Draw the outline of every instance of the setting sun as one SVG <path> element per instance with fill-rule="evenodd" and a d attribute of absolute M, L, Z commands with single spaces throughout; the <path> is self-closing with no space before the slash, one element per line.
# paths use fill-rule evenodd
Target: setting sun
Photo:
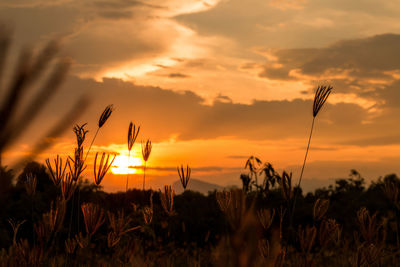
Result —
<path fill-rule="evenodd" d="M 126 155 L 118 155 L 115 159 L 113 164 L 111 168 L 112 173 L 115 174 L 134 174 L 138 172 L 138 171 L 135 167 L 144 165 L 143 164 L 143 162 L 141 158 L 133 155 L 133 157 L 131 154 L 130 158 Z"/>

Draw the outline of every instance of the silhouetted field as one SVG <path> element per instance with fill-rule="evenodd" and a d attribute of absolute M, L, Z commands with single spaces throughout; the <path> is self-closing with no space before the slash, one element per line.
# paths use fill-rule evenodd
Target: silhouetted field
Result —
<path fill-rule="evenodd" d="M 81 181 L 68 201 L 64 198 L 61 187 L 54 184 L 48 171 L 44 165 L 32 161 L 25 167 L 23 173 L 15 178 L 12 171 L 2 168 L 1 173 L 0 226 L 1 266 L 40 266 L 44 265 L 65 266 L 77 265 L 112 266 L 291 266 L 396 266 L 399 247 L 398 220 L 399 207 L 398 196 L 399 179 L 394 175 L 387 176 L 365 187 L 364 180 L 357 172 L 353 171 L 350 178 L 337 180 L 335 185 L 317 190 L 304 196 L 299 189 L 285 186 L 290 183 L 290 176 L 283 176 L 269 169 L 277 182 L 267 189 L 266 185 L 271 176 L 259 176 L 263 181 L 258 187 L 254 182 L 244 186 L 246 190 L 234 189 L 210 193 L 206 196 L 192 191 L 186 191 L 179 196 L 170 191 L 131 190 L 119 193 L 105 193 L 99 186 Z M 292 219 L 290 210 L 296 191 L 298 195 L 296 208 Z M 29 180 L 36 177 L 36 189 L 29 188 Z M 78 202 L 78 190 L 81 196 Z"/>

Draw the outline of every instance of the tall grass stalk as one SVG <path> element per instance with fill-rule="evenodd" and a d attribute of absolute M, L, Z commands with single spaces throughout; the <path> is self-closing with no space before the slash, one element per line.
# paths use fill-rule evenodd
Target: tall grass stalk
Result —
<path fill-rule="evenodd" d="M 144 161 L 145 161 L 143 174 L 143 190 L 145 190 L 145 175 L 147 164 L 147 162 L 149 158 L 152 148 L 152 144 L 150 140 L 147 140 L 145 145 L 143 147 L 143 141 L 142 144 L 142 156 Z"/>
<path fill-rule="evenodd" d="M 317 116 L 322 107 L 328 98 L 333 88 L 332 86 L 318 86 L 315 94 L 313 106 L 313 117 L 307 146 L 306 151 L 298 184 L 297 185 L 298 190 L 295 192 L 294 197 L 290 221 L 290 225 L 292 225 L 293 218 L 297 199 L 300 189 L 302 179 L 307 159 L 309 151 L 311 141 L 314 127 L 315 123 L 315 119 Z"/>
<path fill-rule="evenodd" d="M 131 151 L 138 135 L 140 130 L 140 125 L 137 129 L 137 131 L 136 132 L 136 127 L 131 121 L 129 126 L 128 133 L 128 152 L 129 150 L 128 159 L 128 169 L 126 185 L 126 193 L 128 189 L 129 173 L 129 167 Z"/>

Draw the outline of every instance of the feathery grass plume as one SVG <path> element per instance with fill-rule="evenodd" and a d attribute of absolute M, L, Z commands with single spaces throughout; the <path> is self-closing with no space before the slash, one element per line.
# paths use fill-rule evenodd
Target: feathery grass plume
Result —
<path fill-rule="evenodd" d="M 52 234 L 48 223 L 47 222 L 47 221 L 42 220 L 34 224 L 34 231 L 36 235 L 36 239 L 40 245 L 42 247 L 49 242 L 51 235 Z"/>
<path fill-rule="evenodd" d="M 377 216 L 377 211 L 371 216 L 368 210 L 364 207 L 357 212 L 357 217 L 359 229 L 360 233 L 364 240 L 368 244 L 383 244 L 386 238 L 386 231 L 383 223 L 378 221 Z"/>
<path fill-rule="evenodd" d="M 352 266 L 356 267 L 361 266 L 383 266 L 382 261 L 382 257 L 384 257 L 385 251 L 384 247 L 380 246 L 376 246 L 375 244 L 362 243 L 357 249 L 357 251 L 351 260 Z"/>
<path fill-rule="evenodd" d="M 69 66 L 69 62 L 64 58 L 56 58 L 59 49 L 57 42 L 51 41 L 34 56 L 31 50 L 26 49 L 20 53 L 16 66 L 10 75 L 11 79 L 7 82 L 8 86 L 5 90 L 4 100 L 0 106 L 0 166 L 1 164 L 1 152 L 3 152 L 13 145 L 34 120 L 40 111 L 44 108 L 51 98 L 58 90 L 67 73 Z M 19 168 L 23 163 L 28 161 L 53 143 L 50 137 L 58 137 L 70 124 L 71 120 L 75 119 L 81 112 L 81 108 L 70 110 L 65 118 L 61 119 L 52 129 L 50 132 L 40 139 L 33 147 L 32 153 L 22 159 L 15 166 Z M 9 53 L 10 37 L 10 32 L 0 25 L 0 81 L 5 79 L 3 70 Z M 6 69 L 10 69 L 9 65 Z"/>
<path fill-rule="evenodd" d="M 151 153 L 152 148 L 152 144 L 150 140 L 147 140 L 144 146 L 143 147 L 143 142 L 141 143 L 142 149 L 142 155 L 144 162 L 145 160 L 143 175 L 143 190 L 145 190 L 145 175 L 147 164 L 147 162 Z"/>
<path fill-rule="evenodd" d="M 292 173 L 289 174 L 285 171 L 284 170 L 281 178 L 280 181 L 281 192 L 284 199 L 289 202 L 292 198 L 293 197 L 292 178 Z"/>
<path fill-rule="evenodd" d="M 111 248 L 117 245 L 121 239 L 121 236 L 120 236 L 114 232 L 112 231 L 108 233 L 107 238 L 107 245 L 110 249 Z"/>
<path fill-rule="evenodd" d="M 121 236 L 129 232 L 137 229 L 141 227 L 139 226 L 133 227 L 129 227 L 129 226 L 132 221 L 132 219 L 128 217 L 126 217 L 123 211 L 118 211 L 116 215 L 110 212 L 108 212 L 109 225 L 113 232 L 117 234 L 119 236 Z"/>
<path fill-rule="evenodd" d="M 50 228 L 51 231 L 56 233 L 60 231 L 63 225 L 64 220 L 66 212 L 66 201 L 63 199 L 58 198 L 56 201 L 55 206 L 53 202 L 51 203 L 51 207 L 49 212 L 42 217 L 44 221 L 47 216 L 46 220 L 48 221 Z"/>
<path fill-rule="evenodd" d="M 187 164 L 186 170 L 186 174 L 182 164 L 181 167 L 177 167 L 178 174 L 180 178 L 181 183 L 184 189 L 185 190 L 186 190 L 191 174 L 191 169 Z"/>
<path fill-rule="evenodd" d="M 259 169 L 259 175 L 264 174 L 265 178 L 264 177 L 263 187 L 267 193 L 268 191 L 269 193 L 270 188 L 275 186 L 275 184 L 280 183 L 281 178 L 277 172 L 276 172 L 271 163 L 264 163 L 264 164 L 260 171 Z"/>
<path fill-rule="evenodd" d="M 73 195 L 75 190 L 77 187 L 77 182 L 75 181 L 70 173 L 67 173 L 61 181 L 60 186 L 61 184 L 61 189 L 62 195 L 65 201 L 69 201 L 72 196 Z"/>
<path fill-rule="evenodd" d="M 108 247 L 114 247 L 120 240 L 123 235 L 129 232 L 137 229 L 141 227 L 140 226 L 132 227 L 129 226 L 132 221 L 132 219 L 128 217 L 125 216 L 124 212 L 119 211 L 116 216 L 110 212 L 106 213 L 108 214 L 109 221 L 109 225 L 112 230 L 108 235 L 107 239 L 108 243 Z"/>
<path fill-rule="evenodd" d="M 98 128 L 101 128 L 105 123 L 107 121 L 111 114 L 114 109 L 113 105 L 111 104 L 112 105 L 108 105 L 103 112 L 100 117 L 98 123 Z"/>
<path fill-rule="evenodd" d="M 26 240 L 21 240 L 15 244 L 14 248 L 16 263 L 16 264 L 12 266 L 33 266 L 35 267 L 44 266 L 44 262 L 46 258 L 48 255 L 48 251 L 47 251 L 42 247 L 35 245 L 31 246 L 30 248 L 29 242 L 25 239 Z"/>
<path fill-rule="evenodd" d="M 300 226 L 299 225 L 298 236 L 300 245 L 304 258 L 304 265 L 302 266 L 313 266 L 313 261 L 309 256 L 312 248 L 315 242 L 317 231 L 316 227 L 314 226 L 310 227 L 308 224 L 305 228 L 305 229 Z"/>
<path fill-rule="evenodd" d="M 69 238 L 65 240 L 65 250 L 68 254 L 72 254 L 74 253 L 77 246 L 77 241 L 74 239 Z"/>
<path fill-rule="evenodd" d="M 136 140 L 140 130 L 140 126 L 139 125 L 136 131 L 136 125 L 134 125 L 131 121 L 128 130 L 128 143 L 127 141 L 128 147 L 128 152 L 129 150 L 128 159 L 128 164 L 130 161 L 131 151 Z M 127 175 L 126 187 L 126 191 L 128 190 L 129 172 Z M 129 168 L 129 163 L 128 166 Z"/>
<path fill-rule="evenodd" d="M 275 214 L 275 209 L 262 209 L 258 211 L 257 210 L 257 215 L 260 222 L 264 230 L 268 230 L 271 225 L 272 225 Z"/>
<path fill-rule="evenodd" d="M 8 221 L 12 228 L 13 232 L 13 243 L 14 245 L 16 244 L 18 229 L 19 231 L 20 226 L 26 222 L 26 220 L 21 221 L 19 222 L 12 219 L 8 219 Z"/>
<path fill-rule="evenodd" d="M 330 202 L 329 199 L 323 199 L 319 198 L 315 201 L 313 211 L 313 217 L 315 221 L 320 221 L 325 215 L 329 207 Z"/>
<path fill-rule="evenodd" d="M 246 162 L 245 165 L 245 169 L 247 169 L 248 168 L 250 172 L 250 176 L 251 180 L 254 176 L 255 179 L 255 183 L 257 187 L 258 183 L 258 179 L 257 175 L 258 169 L 262 163 L 262 162 L 259 158 L 254 156 L 250 156 Z"/>
<path fill-rule="evenodd" d="M 315 119 L 323 106 L 327 100 L 332 91 L 333 87 L 329 85 L 327 86 L 323 85 L 319 85 L 321 86 L 318 86 L 315 94 L 313 106 L 313 117 L 308 142 L 304 159 L 297 187 L 300 188 L 303 175 L 306 163 L 309 150 L 312 136 L 315 122 Z M 296 193 L 294 197 L 292 212 L 291 217 L 293 217 L 298 193 Z"/>
<path fill-rule="evenodd" d="M 73 129 L 74 132 L 76 136 L 77 140 L 77 145 L 78 147 L 82 147 L 85 140 L 86 135 L 89 131 L 84 128 L 87 124 L 88 123 L 85 123 L 81 125 L 75 125 Z"/>
<path fill-rule="evenodd" d="M 42 220 L 36 224 L 35 224 L 34 228 L 37 238 L 42 245 L 46 244 L 50 240 L 52 233 L 54 235 L 60 231 L 63 225 L 64 220 L 66 211 L 66 204 L 65 200 L 61 199 L 57 199 L 55 206 L 52 201 L 50 211 L 42 215 Z"/>
<path fill-rule="evenodd" d="M 231 200 L 228 207 L 225 212 L 225 214 L 233 230 L 236 230 L 240 228 L 242 224 L 242 222 L 244 218 L 247 213 L 246 198 L 246 194 L 242 191 L 244 190 L 237 189 L 233 189 L 230 191 L 231 195 Z"/>
<path fill-rule="evenodd" d="M 80 233 L 75 235 L 75 239 L 80 248 L 87 248 L 89 246 L 90 242 L 90 237 L 89 235 L 83 236 L 83 235 L 80 231 Z"/>
<path fill-rule="evenodd" d="M 216 192 L 216 199 L 219 206 L 222 212 L 223 210 L 224 214 L 229 208 L 231 200 L 231 191 L 230 191 L 222 190 L 224 191 L 220 191 Z"/>
<path fill-rule="evenodd" d="M 319 243 L 322 248 L 326 247 L 331 243 L 333 242 L 334 244 L 338 245 L 341 239 L 341 233 L 342 231 L 340 226 L 336 221 L 335 219 L 323 219 L 319 227 L 318 238 Z"/>
<path fill-rule="evenodd" d="M 86 168 L 87 166 L 84 164 L 85 162 L 83 158 L 83 147 L 78 147 L 76 148 L 75 149 L 74 158 L 73 158 L 69 156 L 68 159 L 67 164 L 69 168 L 70 173 L 74 181 L 77 182 L 81 176 L 81 175 Z M 74 163 L 72 167 L 70 162 Z"/>
<path fill-rule="evenodd" d="M 269 241 L 266 239 L 260 239 L 258 245 L 260 253 L 260 254 L 264 260 L 269 258 L 269 254 L 270 248 Z"/>
<path fill-rule="evenodd" d="M 390 179 L 385 179 L 382 189 L 385 195 L 388 199 L 390 201 L 399 209 L 398 197 L 399 193 L 399 184 L 394 181 L 388 180 Z"/>
<path fill-rule="evenodd" d="M 46 159 L 46 162 L 45 160 L 48 169 L 50 173 L 50 177 L 54 185 L 58 186 L 63 179 L 65 174 L 65 171 L 67 166 L 67 162 L 66 162 L 63 167 L 62 159 L 58 154 L 55 160 L 54 158 L 54 170 L 52 166 L 51 167 L 50 159 Z"/>
<path fill-rule="evenodd" d="M 286 252 L 286 250 L 282 249 L 281 249 L 280 253 L 278 255 L 275 259 L 274 263 L 274 267 L 283 267 L 285 262 Z"/>
<path fill-rule="evenodd" d="M 105 158 L 106 153 L 104 152 L 103 151 L 102 156 L 97 170 L 97 162 L 98 152 L 96 152 L 96 154 L 94 162 L 94 180 L 96 185 L 100 185 L 101 182 L 108 171 L 112 164 L 115 159 L 116 155 L 115 154 L 111 160 L 109 162 L 110 154 L 107 154 L 107 158 Z"/>
<path fill-rule="evenodd" d="M 136 131 L 136 125 L 134 125 L 131 121 L 129 127 L 128 132 L 128 150 L 131 151 L 136 140 L 140 130 L 140 126 L 139 125 Z"/>
<path fill-rule="evenodd" d="M 100 129 L 104 125 L 111 115 L 114 109 L 114 108 L 112 104 L 107 106 L 101 115 L 98 122 L 98 127 L 92 140 L 85 157 L 84 160 L 85 162 L 95 140 L 97 136 Z"/>
<path fill-rule="evenodd" d="M 153 218 L 153 208 L 148 206 L 145 206 L 142 211 L 144 221 L 146 225 L 147 225 L 151 223 Z"/>
<path fill-rule="evenodd" d="M 33 173 L 28 173 L 24 182 L 24 186 L 27 193 L 31 198 L 35 193 L 36 191 L 37 182 L 37 178 L 36 175 L 32 174 Z"/>
<path fill-rule="evenodd" d="M 160 198 L 162 206 L 165 212 L 170 216 L 174 215 L 175 213 L 173 209 L 174 197 L 175 194 L 174 191 L 171 186 L 164 186 L 164 191 L 163 193 L 160 189 Z"/>
<path fill-rule="evenodd" d="M 87 234 L 88 234 L 90 238 L 95 233 L 104 222 L 105 220 L 103 209 L 92 203 L 83 203 L 81 206 L 82 211 L 85 225 Z"/>
<path fill-rule="evenodd" d="M 153 218 L 153 191 L 151 191 L 149 200 L 150 202 L 150 206 L 145 206 L 142 210 L 142 212 L 145 224 L 147 225 L 151 223 Z"/>

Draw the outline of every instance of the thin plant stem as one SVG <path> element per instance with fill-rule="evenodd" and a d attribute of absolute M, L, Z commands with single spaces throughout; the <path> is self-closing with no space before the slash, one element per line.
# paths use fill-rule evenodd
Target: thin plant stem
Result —
<path fill-rule="evenodd" d="M 144 169 L 143 184 L 143 192 L 145 189 L 145 178 L 146 168 L 147 162 L 145 161 Z"/>
<path fill-rule="evenodd" d="M 293 204 L 291 212 L 290 225 L 292 225 L 293 218 L 295 210 L 296 202 L 298 196 L 301 183 L 305 167 L 309 150 L 314 127 L 315 119 L 317 117 L 313 117 L 310 133 L 308 141 L 308 143 L 304 159 L 300 176 L 299 181 L 297 186 L 299 191 L 295 192 L 294 197 Z"/>
<path fill-rule="evenodd" d="M 86 162 L 86 160 L 93 144 L 95 140 L 100 129 L 100 127 L 98 127 L 96 132 L 92 140 L 87 152 L 85 157 L 84 162 Z"/>
<path fill-rule="evenodd" d="M 126 184 L 126 193 L 128 189 L 128 184 L 129 176 L 130 172 L 129 174 L 129 170 L 130 156 L 131 152 L 129 149 L 128 160 L 128 170 Z"/>

